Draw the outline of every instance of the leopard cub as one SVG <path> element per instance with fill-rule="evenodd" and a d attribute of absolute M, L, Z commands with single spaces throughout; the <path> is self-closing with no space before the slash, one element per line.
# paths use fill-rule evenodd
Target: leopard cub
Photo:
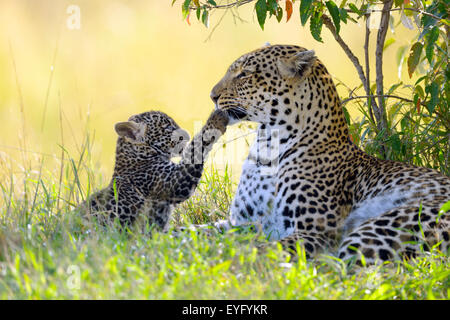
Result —
<path fill-rule="evenodd" d="M 119 137 L 117 141 L 114 173 L 108 186 L 92 195 L 77 207 L 89 220 L 95 218 L 102 224 L 108 223 L 118 218 L 122 226 L 130 225 L 141 215 L 148 219 L 150 225 L 154 224 L 160 231 L 167 231 L 171 213 L 175 205 L 189 198 L 195 189 L 201 177 L 205 160 L 214 143 L 224 134 L 229 120 L 225 112 L 218 110 L 212 112 L 205 125 L 188 145 L 189 134 L 180 128 L 174 120 L 164 113 L 157 111 L 146 112 L 131 116 L 128 121 L 117 123 L 114 128 Z M 177 164 L 170 159 L 181 154 L 181 159 Z"/>

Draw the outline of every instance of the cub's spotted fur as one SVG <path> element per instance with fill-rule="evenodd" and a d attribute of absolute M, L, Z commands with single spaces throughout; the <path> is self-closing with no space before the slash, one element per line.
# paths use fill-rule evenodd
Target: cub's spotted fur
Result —
<path fill-rule="evenodd" d="M 115 166 L 113 176 L 108 187 L 90 196 L 89 201 L 81 204 L 78 208 L 105 222 L 112 221 L 116 216 L 122 225 L 131 224 L 138 215 L 144 215 L 148 220 L 150 224 L 155 224 L 161 231 L 167 229 L 170 216 L 174 205 L 186 200 L 192 193 L 196 187 L 202 174 L 204 161 L 214 142 L 225 132 L 228 121 L 228 117 L 224 111 L 216 110 L 211 115 L 206 124 L 182 152 L 180 163 L 171 162 L 171 156 L 180 153 L 190 136 L 176 124 L 174 120 L 162 112 L 154 111 L 133 115 L 128 121 L 116 124 L 115 129 L 119 136 L 117 141 Z"/>

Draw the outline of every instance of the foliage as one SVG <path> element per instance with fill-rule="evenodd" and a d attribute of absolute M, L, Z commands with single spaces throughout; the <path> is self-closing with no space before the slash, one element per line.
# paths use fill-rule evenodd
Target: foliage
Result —
<path fill-rule="evenodd" d="M 307 262 L 301 254 L 298 260 L 292 261 L 277 245 L 269 246 L 263 251 L 255 248 L 255 243 L 265 241 L 260 235 L 244 230 L 234 230 L 224 235 L 218 234 L 214 237 L 188 232 L 175 237 L 173 233 L 155 233 L 151 236 L 136 229 L 120 232 L 116 228 L 85 230 L 72 208 L 89 194 L 102 187 L 108 182 L 92 159 L 96 157 L 90 135 L 77 146 L 80 156 L 74 157 L 68 152 L 67 139 L 63 140 L 63 127 L 60 105 L 61 157 L 55 157 L 59 167 L 49 163 L 42 153 L 39 161 L 28 158 L 29 150 L 23 150 L 23 164 L 0 160 L 0 299 L 246 299 L 448 299 L 450 288 L 449 256 L 437 251 L 427 252 L 420 258 L 362 270 L 346 266 L 341 260 L 325 255 L 316 261 Z M 420 110 L 412 115 L 424 122 L 415 122 L 420 131 L 426 125 L 431 138 L 436 122 L 430 118 L 443 107 L 448 112 L 448 106 L 441 104 L 443 94 L 448 94 L 448 77 L 447 62 L 441 59 L 443 45 L 442 24 L 433 24 L 430 28 L 438 26 L 439 32 L 433 31 L 416 40 L 422 44 L 420 55 L 416 52 L 410 63 L 416 74 L 430 74 L 431 78 L 417 79 L 417 86 L 408 87 L 420 98 Z M 228 209 L 235 188 L 228 170 L 223 173 L 210 169 L 205 171 L 196 194 L 176 209 L 172 222 L 172 226 L 184 226 L 194 223 L 207 223 L 223 218 Z M 363 137 L 358 141 L 377 152 L 376 143 L 369 141 L 377 127 L 370 123 L 365 102 L 354 99 L 367 115 L 365 122 L 352 123 L 353 132 Z M 199 20 L 208 25 L 209 13 L 220 1 L 182 1 L 186 20 L 193 11 Z M 289 19 L 298 1 L 278 1 L 277 5 L 286 4 L 285 11 L 276 10 L 278 15 L 267 13 L 266 20 L 274 15 L 280 22 L 282 13 Z M 426 144 L 418 149 L 418 159 L 425 159 L 427 165 L 432 162 L 420 154 Z M 409 46 L 399 55 L 406 64 Z M 425 71 L 430 62 L 440 71 Z M 431 115 L 427 103 L 433 98 L 435 102 Z M 410 101 L 400 100 L 404 109 L 410 108 Z M 341 30 L 344 15 L 339 5 Z M 379 144 L 405 143 L 378 140 Z M 345 18 L 350 21 L 359 18 L 352 14 Z M 330 6 L 325 3 L 322 8 L 326 14 Z M 393 86 L 387 93 L 394 93 L 399 87 Z M 390 113 L 394 118 L 404 110 Z M 428 122 L 422 119 L 422 114 L 428 114 Z M 450 209 L 448 202 L 441 211 Z M 241 5 L 253 0 L 240 0 Z M 432 14 L 442 14 L 437 8 Z M 311 13 L 305 22 L 310 22 Z"/>
<path fill-rule="evenodd" d="M 449 257 L 442 253 L 434 251 L 414 260 L 359 270 L 347 266 L 339 259 L 325 255 L 313 262 L 307 262 L 302 254 L 295 262 L 278 245 L 270 245 L 264 250 L 256 249 L 255 243 L 266 241 L 260 235 L 244 230 L 209 236 L 188 231 L 178 234 L 153 232 L 151 237 L 137 229 L 121 232 L 114 227 L 83 230 L 76 213 L 70 212 L 72 206 L 67 202 L 59 202 L 60 198 L 82 199 L 84 191 L 76 185 L 80 176 L 91 176 L 92 188 L 100 189 L 102 179 L 90 169 L 88 145 L 85 144 L 80 159 L 66 158 L 76 166 L 67 166 L 61 180 L 59 167 L 45 174 L 30 170 L 23 173 L 23 182 L 10 178 L 0 182 L 2 196 L 0 206 L 0 299 L 448 299 L 450 284 Z M 203 177 L 197 193 L 176 211 L 172 226 L 189 225 L 192 221 L 206 223 L 220 218 L 222 210 L 227 210 L 235 186 L 229 178 L 229 172 L 223 174 L 209 168 Z M 58 192 L 61 181 L 63 192 Z"/>
<path fill-rule="evenodd" d="M 288 22 L 297 3 L 302 27 L 309 23 L 310 34 L 318 41 L 322 42 L 323 25 L 329 29 L 354 65 L 361 80 L 361 85 L 357 88 L 348 88 L 349 97 L 342 97 L 344 105 L 350 101 L 356 104 L 364 117 L 360 121 L 354 122 L 348 117 L 352 139 L 369 153 L 382 158 L 409 162 L 414 164 L 438 169 L 446 175 L 450 175 L 449 163 L 450 153 L 450 125 L 449 96 L 450 92 L 448 58 L 448 38 L 450 33 L 449 4 L 447 0 L 390 0 L 383 2 L 380 10 L 380 2 L 373 0 L 343 0 L 338 4 L 331 0 L 239 0 L 232 2 L 221 3 L 215 1 L 185 0 L 182 5 L 183 16 L 187 17 L 191 11 L 196 11 L 199 19 L 201 11 L 207 17 L 211 11 L 223 9 L 227 10 L 244 5 L 254 5 L 257 21 L 263 30 L 267 19 L 274 18 L 280 23 L 284 13 Z M 381 11 L 382 19 L 378 30 L 375 57 L 377 65 L 375 83 L 371 83 L 369 76 L 370 72 L 368 44 L 365 48 L 365 71 L 354 54 L 341 37 L 340 32 L 342 26 L 362 22 L 366 24 L 366 44 L 371 36 L 368 24 L 372 14 Z M 385 39 L 388 26 L 393 32 L 400 22 L 407 28 L 417 30 L 417 35 L 410 45 L 400 47 L 397 56 L 399 75 L 405 63 L 412 83 L 391 83 L 386 86 L 383 82 L 383 51 L 394 42 L 394 38 Z M 363 89 L 364 93 L 360 95 L 355 94 Z M 405 91 L 409 93 L 410 97 L 404 97 Z M 206 20 L 202 18 L 202 22 L 207 26 Z M 394 17 L 393 12 L 401 13 Z M 172 5 L 177 1 L 173 0 Z"/>

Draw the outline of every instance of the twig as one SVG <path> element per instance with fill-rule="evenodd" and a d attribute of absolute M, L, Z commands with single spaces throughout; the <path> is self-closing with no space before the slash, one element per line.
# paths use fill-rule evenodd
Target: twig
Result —
<path fill-rule="evenodd" d="M 377 95 L 372 95 L 368 96 L 356 96 L 350 97 L 342 101 L 342 104 L 344 104 L 352 100 L 357 99 L 366 99 L 370 97 L 374 98 L 379 96 Z M 403 97 L 387 94 L 389 95 L 383 95 L 384 98 L 393 98 L 401 100 L 406 102 L 413 103 L 414 103 L 414 101 Z M 426 106 L 426 104 L 421 102 L 419 103 L 423 106 Z"/>
<path fill-rule="evenodd" d="M 358 59 L 336 31 L 336 30 L 333 23 L 329 17 L 327 15 L 323 14 L 321 18 L 322 18 L 323 22 L 325 25 L 331 32 L 336 40 L 342 48 L 355 67 L 358 73 L 360 79 L 364 86 L 367 95 L 370 95 L 370 88 L 368 88 L 367 80 L 362 67 Z"/>
<path fill-rule="evenodd" d="M 216 24 L 212 29 L 210 33 L 205 41 L 206 42 L 211 39 L 211 38 L 213 34 L 224 18 L 225 16 L 228 12 L 228 10 L 225 10 L 225 11 Z"/>
<path fill-rule="evenodd" d="M 406 10 L 415 12 L 420 13 L 424 15 L 428 16 L 436 20 L 441 21 L 442 19 L 442 18 L 427 12 L 420 9 L 414 8 L 390 8 L 389 10 L 385 10 L 384 8 L 381 10 L 373 9 L 372 12 L 386 12 L 391 11 L 389 12 L 395 11 L 399 11 Z"/>
<path fill-rule="evenodd" d="M 208 9 L 227 9 L 235 7 L 238 7 L 255 1 L 257 0 L 238 0 L 234 2 L 222 5 L 217 5 L 215 6 L 210 4 L 206 4 L 199 6 L 201 7 L 194 6 L 190 6 L 189 9 L 193 10 L 197 10 L 197 8 L 201 8 L 204 7 Z"/>

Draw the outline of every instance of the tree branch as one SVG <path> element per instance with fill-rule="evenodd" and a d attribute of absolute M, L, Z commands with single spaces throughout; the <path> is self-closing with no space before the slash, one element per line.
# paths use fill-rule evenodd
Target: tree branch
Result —
<path fill-rule="evenodd" d="M 387 122 L 384 102 L 383 85 L 383 49 L 385 41 L 387 30 L 389 25 L 390 11 L 393 4 L 393 0 L 387 0 L 384 4 L 379 28 L 377 36 L 376 51 L 375 50 L 376 62 L 376 93 L 378 97 L 378 109 L 375 115 L 377 122 L 378 131 L 387 130 Z"/>
<path fill-rule="evenodd" d="M 365 37 L 364 50 L 365 56 L 366 78 L 366 82 L 365 86 L 366 90 L 367 98 L 367 102 L 369 113 L 369 115 L 373 123 L 375 123 L 375 119 L 374 117 L 372 105 L 373 105 L 373 100 L 371 96 L 370 87 L 370 72 L 369 55 L 369 51 L 370 29 L 369 25 L 370 19 L 370 13 L 369 13 L 365 15 L 366 20 Z M 369 92 L 367 92 L 368 89 Z"/>
<path fill-rule="evenodd" d="M 366 99 L 370 97 L 375 98 L 380 96 L 376 95 L 371 95 L 369 96 L 356 96 L 350 97 L 342 101 L 342 104 L 344 104 L 352 100 L 357 99 Z M 394 95 L 387 94 L 382 96 L 385 98 L 393 98 L 397 99 L 410 103 L 414 103 L 414 101 L 406 98 Z M 426 106 L 426 104 L 422 102 L 419 103 L 423 106 Z"/>
<path fill-rule="evenodd" d="M 353 64 L 357 71 L 360 79 L 368 96 L 370 95 L 370 89 L 365 75 L 362 67 L 357 57 L 356 57 L 348 46 L 336 31 L 335 27 L 333 23 L 329 17 L 324 13 L 321 18 L 325 26 L 330 30 L 333 35 L 335 39 L 342 48 L 350 60 Z"/>
<path fill-rule="evenodd" d="M 205 6 L 208 9 L 226 9 L 234 7 L 237 7 L 253 2 L 257 1 L 255 0 L 237 0 L 234 2 L 222 5 L 217 5 L 215 6 L 207 3 L 200 6 L 201 7 Z M 423 10 L 418 8 L 391 8 L 387 11 L 400 11 L 404 10 L 411 11 L 425 15 L 430 17 L 438 21 L 440 21 L 443 19 L 441 17 L 434 15 Z M 384 12 L 386 10 L 382 9 L 384 10 L 371 9 L 370 12 Z M 195 11 L 198 7 L 194 5 L 189 8 L 190 9 Z M 344 9 L 349 13 L 356 13 L 349 9 Z M 370 13 L 368 12 L 363 13 L 365 14 Z"/>
<path fill-rule="evenodd" d="M 252 2 L 254 2 L 257 0 L 237 0 L 234 2 L 225 4 L 221 4 L 214 6 L 212 4 L 206 3 L 200 6 L 201 7 L 205 6 L 208 9 L 227 9 L 235 7 L 239 7 Z M 442 18 L 430 13 L 418 8 L 396 8 L 392 9 L 392 8 L 387 11 L 398 11 L 405 10 L 417 12 L 430 17 L 434 19 L 439 21 L 443 19 Z M 369 11 L 372 12 L 382 12 L 386 11 L 384 9 L 382 10 L 373 9 Z M 192 10 L 197 10 L 197 6 L 192 6 L 188 8 Z M 352 13 L 356 13 L 349 9 L 345 9 L 347 12 Z M 367 15 L 368 12 L 363 13 Z"/>
<path fill-rule="evenodd" d="M 199 6 L 201 7 L 205 6 L 208 9 L 226 9 L 234 7 L 238 7 L 255 1 L 257 0 L 237 0 L 237 1 L 230 3 L 222 5 L 217 5 L 215 6 L 210 4 L 206 4 Z M 198 7 L 196 6 L 192 6 L 188 8 L 192 10 L 196 10 Z"/>

